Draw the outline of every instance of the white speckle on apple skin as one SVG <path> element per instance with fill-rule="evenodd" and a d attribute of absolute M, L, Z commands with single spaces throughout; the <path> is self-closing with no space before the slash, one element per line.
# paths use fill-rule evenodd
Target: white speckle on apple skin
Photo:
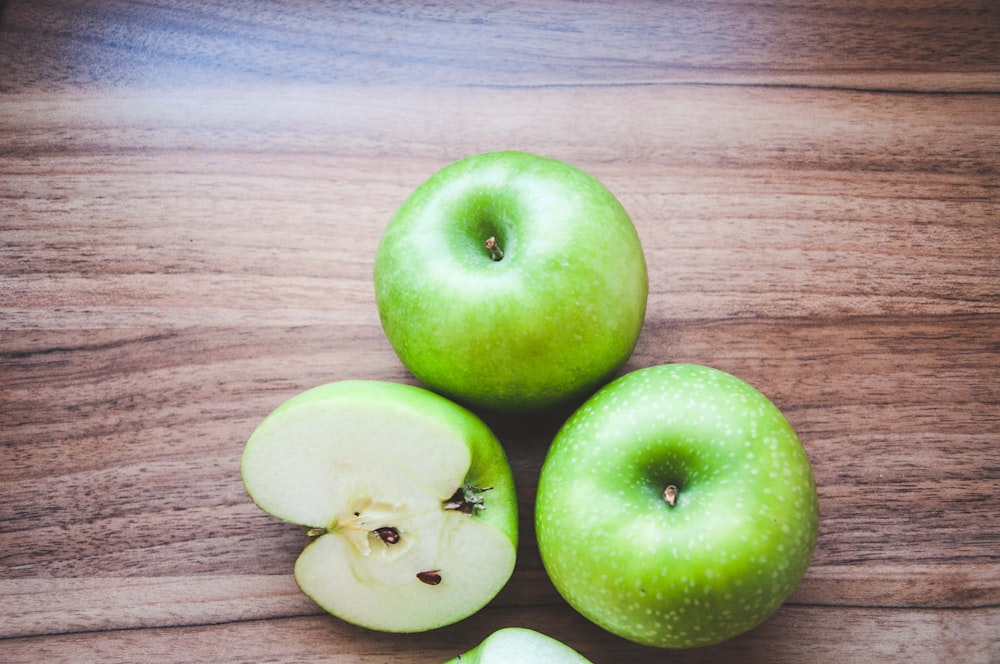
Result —
<path fill-rule="evenodd" d="M 771 614 L 794 588 L 807 567 L 815 541 L 818 512 L 814 482 L 804 450 L 787 421 L 763 395 L 736 378 L 713 369 L 688 365 L 666 365 L 633 372 L 603 389 L 568 420 L 552 445 L 540 478 L 536 511 L 536 529 L 543 561 L 559 592 L 581 613 L 606 629 L 641 643 L 669 647 L 707 645 L 749 629 Z M 677 481 L 681 489 L 677 507 L 668 508 L 660 496 L 663 481 Z M 603 574 L 592 581 L 595 568 Z"/>

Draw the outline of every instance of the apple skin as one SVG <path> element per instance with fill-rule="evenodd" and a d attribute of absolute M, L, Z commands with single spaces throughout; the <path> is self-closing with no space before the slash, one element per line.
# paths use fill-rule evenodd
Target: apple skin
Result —
<path fill-rule="evenodd" d="M 433 392 L 412 385 L 370 380 L 344 380 L 309 389 L 282 403 L 258 425 L 245 446 L 240 471 L 248 495 L 264 512 L 305 528 L 310 536 L 294 567 L 295 580 L 302 591 L 328 612 L 348 622 L 382 632 L 419 632 L 452 624 L 480 610 L 500 591 L 514 571 L 518 537 L 518 503 L 512 472 L 502 446 L 488 426 L 473 413 Z M 462 487 L 481 488 L 481 505 L 461 509 L 453 500 Z"/>
<path fill-rule="evenodd" d="M 739 378 L 712 368 L 687 364 L 668 364 L 636 370 L 605 386 L 578 409 L 558 432 L 541 469 L 536 504 L 536 532 L 543 565 L 560 594 L 582 615 L 607 630 L 629 640 L 657 647 L 684 648 L 715 644 L 749 630 L 770 616 L 794 590 L 808 567 L 817 537 L 819 511 L 814 479 L 808 458 L 790 423 L 766 397 Z M 666 487 L 677 487 L 672 508 L 664 498 Z"/>
<path fill-rule="evenodd" d="M 473 155 L 444 167 L 414 190 L 387 225 L 376 252 L 374 274 L 376 302 L 385 334 L 404 365 L 426 386 L 473 408 L 501 412 L 541 411 L 580 401 L 612 377 L 631 355 L 643 323 L 648 291 L 647 268 L 637 232 L 623 206 L 596 178 L 565 162 L 522 152 L 505 151 Z M 504 255 L 496 261 L 484 245 L 493 236 Z"/>
<path fill-rule="evenodd" d="M 534 630 L 518 627 L 508 627 L 497 630 L 475 647 L 455 658 L 449 660 L 444 664 L 523 664 L 534 662 L 549 664 L 591 664 L 590 661 L 562 642 Z"/>

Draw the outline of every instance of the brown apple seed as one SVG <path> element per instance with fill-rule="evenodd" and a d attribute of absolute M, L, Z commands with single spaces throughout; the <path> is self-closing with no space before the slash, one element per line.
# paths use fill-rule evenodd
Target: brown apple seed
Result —
<path fill-rule="evenodd" d="M 415 575 L 420 581 L 428 585 L 438 585 L 443 580 L 440 574 L 440 570 L 428 570 L 430 571 L 419 572 Z"/>
<path fill-rule="evenodd" d="M 390 545 L 398 543 L 400 539 L 400 535 L 397 529 L 393 527 L 385 526 L 387 527 L 381 527 L 371 531 L 376 534 L 385 544 Z"/>

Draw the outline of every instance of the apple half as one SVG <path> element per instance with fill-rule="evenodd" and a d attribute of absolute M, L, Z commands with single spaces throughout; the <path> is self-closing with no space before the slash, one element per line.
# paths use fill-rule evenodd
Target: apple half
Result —
<path fill-rule="evenodd" d="M 529 662 L 552 664 L 591 664 L 590 660 L 586 659 L 576 651 L 560 641 L 534 630 L 518 627 L 506 627 L 493 633 L 472 649 L 450 660 L 444 664 L 523 664 Z"/>
<path fill-rule="evenodd" d="M 311 389 L 286 401 L 264 419 L 247 441 L 241 464 L 242 481 L 251 499 L 266 513 L 306 528 L 308 542 L 295 564 L 294 577 L 301 590 L 328 612 L 348 622 L 379 631 L 418 632 L 454 623 L 478 611 L 498 593 L 513 573 L 517 542 L 517 500 L 511 469 L 498 439 L 477 416 L 443 397 L 414 386 L 380 381 L 340 381 Z"/>

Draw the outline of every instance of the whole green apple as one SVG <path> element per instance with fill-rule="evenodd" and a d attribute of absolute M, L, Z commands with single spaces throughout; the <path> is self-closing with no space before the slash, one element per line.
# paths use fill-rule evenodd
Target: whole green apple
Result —
<path fill-rule="evenodd" d="M 809 459 L 789 422 L 765 396 L 740 379 L 713 368 L 674 363 L 632 371 L 603 388 L 580 407 L 560 429 L 542 466 L 537 495 L 536 528 L 542 563 L 559 593 L 582 615 L 612 633 L 642 644 L 673 648 L 711 645 L 742 633 L 763 621 L 787 599 L 807 569 L 818 534 L 818 500 Z"/>
<path fill-rule="evenodd" d="M 542 410 L 583 398 L 609 379 L 631 355 L 643 322 L 648 288 L 646 265 L 636 230 L 621 203 L 595 178 L 568 163 L 521 152 L 495 152 L 468 157 L 439 170 L 409 196 L 385 229 L 375 256 L 374 281 L 378 312 L 387 337 L 403 364 L 425 385 L 470 406 L 497 411 Z"/>
<path fill-rule="evenodd" d="M 328 612 L 347 621 L 372 629 L 397 632 L 421 631 L 453 623 L 479 610 L 499 592 L 513 572 L 517 545 L 517 499 L 511 470 L 501 444 L 477 416 L 443 397 L 415 386 L 376 381 L 342 381 L 317 387 L 291 398 L 268 415 L 248 439 L 240 467 L 246 491 L 258 506 L 270 514 L 307 528 L 308 542 L 293 568 L 295 579 L 302 591 Z"/>
<path fill-rule="evenodd" d="M 508 627 L 496 631 L 475 647 L 444 664 L 591 664 L 590 661 L 568 646 L 559 641 L 541 633 L 530 629 L 517 627 Z"/>

